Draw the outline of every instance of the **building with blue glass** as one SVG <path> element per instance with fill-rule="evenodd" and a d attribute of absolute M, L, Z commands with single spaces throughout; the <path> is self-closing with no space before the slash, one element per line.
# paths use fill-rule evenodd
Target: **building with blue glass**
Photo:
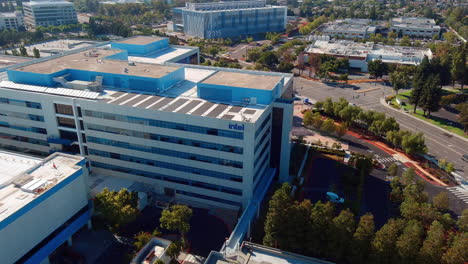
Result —
<path fill-rule="evenodd" d="M 185 7 L 173 9 L 174 17 L 174 29 L 181 31 L 188 35 L 200 38 L 210 39 L 219 38 L 235 38 L 269 32 L 280 32 L 285 31 L 287 20 L 287 7 L 283 6 L 272 6 L 266 5 L 265 0 L 255 0 L 253 1 L 238 1 L 222 2 L 200 3 L 191 3 L 187 2 Z"/>
<path fill-rule="evenodd" d="M 49 255 L 64 243 L 71 244 L 73 235 L 80 229 L 86 226 L 90 227 L 90 219 L 91 211 L 87 181 L 88 173 L 85 159 L 79 156 L 60 153 L 55 153 L 44 159 L 37 158 L 11 152 L 0 151 L 0 249 L 1 263 L 49 264 Z"/>
<path fill-rule="evenodd" d="M 130 54 L 135 55 L 135 51 L 110 48 L 105 46 L 40 60 L 8 70 L 8 79 L 0 81 L 0 148 L 7 148 L 45 155 L 57 151 L 79 154 L 90 160 L 93 173 L 129 179 L 144 184 L 150 192 L 170 197 L 178 202 L 191 203 L 206 207 L 245 208 L 254 193 L 263 188 L 276 175 L 281 181 L 288 178 L 290 147 L 289 133 L 292 125 L 292 74 L 251 71 L 172 63 L 156 64 L 128 61 Z"/>

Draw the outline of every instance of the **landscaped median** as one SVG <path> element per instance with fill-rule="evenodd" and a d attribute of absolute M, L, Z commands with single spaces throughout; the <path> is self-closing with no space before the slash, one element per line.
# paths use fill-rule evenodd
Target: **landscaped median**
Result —
<path fill-rule="evenodd" d="M 411 90 L 407 90 L 396 95 L 388 96 L 385 101 L 389 103 L 389 105 L 396 109 L 402 110 L 407 113 L 422 120 L 463 137 L 468 138 L 468 135 L 465 134 L 463 128 L 452 125 L 457 121 L 451 121 L 432 115 L 425 116 L 423 110 L 416 108 L 416 112 L 414 112 L 414 106 L 409 103 L 411 96 Z M 448 94 L 445 96 L 457 95 L 452 91 L 448 90 L 444 90 Z"/>

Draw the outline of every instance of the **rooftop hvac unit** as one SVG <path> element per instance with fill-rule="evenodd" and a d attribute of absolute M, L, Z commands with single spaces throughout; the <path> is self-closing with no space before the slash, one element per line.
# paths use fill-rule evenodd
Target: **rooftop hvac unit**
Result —
<path fill-rule="evenodd" d="M 257 98 L 255 97 L 251 97 L 250 100 L 250 104 L 255 105 L 257 104 Z"/>

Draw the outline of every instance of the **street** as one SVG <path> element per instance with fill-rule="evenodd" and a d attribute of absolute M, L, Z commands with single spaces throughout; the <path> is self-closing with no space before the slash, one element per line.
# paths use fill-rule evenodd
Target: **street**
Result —
<path fill-rule="evenodd" d="M 426 143 L 429 150 L 429 154 L 434 156 L 438 159 L 443 158 L 454 164 L 458 174 L 468 180 L 467 167 L 468 163 L 461 159 L 462 155 L 468 154 L 468 142 L 464 140 L 446 133 L 441 130 L 430 125 L 421 120 L 409 116 L 405 113 L 395 109 L 384 106 L 380 103 L 380 99 L 384 96 L 392 94 L 392 88 L 378 83 L 365 83 L 350 85 L 344 88 L 338 84 L 330 85 L 315 81 L 311 81 L 297 76 L 294 81 L 294 89 L 299 95 L 313 99 L 313 100 L 322 101 L 329 97 L 335 100 L 342 96 L 350 102 L 366 109 L 373 110 L 384 113 L 395 118 L 402 129 L 425 133 Z"/>

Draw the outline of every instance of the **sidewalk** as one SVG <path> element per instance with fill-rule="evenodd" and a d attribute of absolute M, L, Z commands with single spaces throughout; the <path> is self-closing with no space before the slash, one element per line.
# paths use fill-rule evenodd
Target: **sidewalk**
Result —
<path fill-rule="evenodd" d="M 407 167 L 412 167 L 418 175 L 424 179 L 432 184 L 446 187 L 450 185 L 448 185 L 437 178 L 433 176 L 423 168 L 421 167 L 417 161 L 412 160 L 409 156 L 402 152 L 393 149 L 380 141 L 376 141 L 370 140 L 355 132 L 349 131 L 348 130 L 347 134 L 354 137 L 359 138 L 377 147 L 392 156 L 403 164 Z"/>
<path fill-rule="evenodd" d="M 384 98 L 381 98 L 380 101 L 381 104 L 388 108 L 393 110 L 394 111 L 404 114 L 414 119 L 425 123 L 426 124 L 438 129 L 443 132 L 449 134 L 465 141 L 468 142 L 468 139 L 464 137 L 450 131 L 442 128 L 438 126 L 416 117 L 410 114 L 396 109 L 392 107 L 386 103 Z"/>

